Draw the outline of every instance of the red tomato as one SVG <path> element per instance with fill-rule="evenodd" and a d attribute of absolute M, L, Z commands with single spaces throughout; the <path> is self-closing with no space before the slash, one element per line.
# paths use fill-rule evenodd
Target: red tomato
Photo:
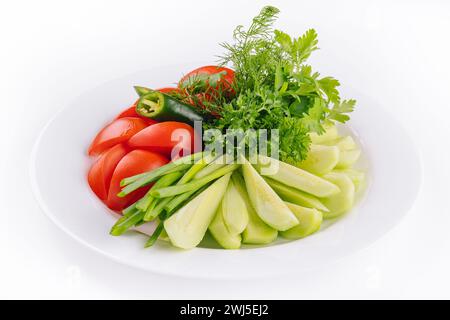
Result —
<path fill-rule="evenodd" d="M 117 115 L 115 119 L 117 119 L 127 117 L 140 117 L 140 115 L 138 115 L 135 109 L 139 99 L 133 103 L 133 105 L 124 110 L 120 113 Z"/>
<path fill-rule="evenodd" d="M 91 144 L 88 150 L 88 155 L 94 155 L 98 154 L 111 147 L 115 145 L 126 141 L 136 133 L 148 126 L 147 125 L 147 122 L 140 118 L 130 117 L 126 117 L 124 118 L 116 119 L 111 123 L 104 127 L 97 135 Z"/>
<path fill-rule="evenodd" d="M 166 94 L 174 92 L 180 92 L 182 91 L 178 88 L 174 87 L 163 87 L 165 88 L 160 88 L 155 90 L 158 91 L 162 93 L 166 93 Z"/>
<path fill-rule="evenodd" d="M 121 190 L 120 181 L 127 177 L 145 172 L 150 171 L 164 165 L 169 162 L 167 158 L 159 154 L 145 150 L 133 150 L 124 156 L 117 165 L 112 176 L 107 199 L 106 204 L 110 209 L 118 211 L 122 210 L 142 197 L 148 190 L 151 186 L 147 186 L 139 189 L 122 198 L 118 197 L 117 195 Z"/>
<path fill-rule="evenodd" d="M 123 144 L 119 144 L 102 153 L 99 158 L 92 166 L 88 174 L 88 182 L 91 188 L 96 195 L 103 201 L 107 199 L 110 183 L 113 173 L 117 165 L 122 158 L 127 154 L 128 150 Z"/>
<path fill-rule="evenodd" d="M 233 86 L 235 74 L 233 70 L 225 67 L 213 66 L 203 66 L 192 71 L 185 75 L 179 82 L 178 87 L 181 88 L 188 87 L 194 83 L 199 82 L 204 85 L 204 92 L 216 91 L 220 89 L 231 94 L 234 94 Z M 211 87 L 209 77 L 220 73 L 222 74 L 216 85 Z"/>
<path fill-rule="evenodd" d="M 190 125 L 180 122 L 168 121 L 155 124 L 144 129 L 135 135 L 129 140 L 128 145 L 133 148 L 145 149 L 161 153 L 169 157 L 174 158 L 178 156 L 190 154 L 193 149 L 195 135 L 193 129 Z"/>

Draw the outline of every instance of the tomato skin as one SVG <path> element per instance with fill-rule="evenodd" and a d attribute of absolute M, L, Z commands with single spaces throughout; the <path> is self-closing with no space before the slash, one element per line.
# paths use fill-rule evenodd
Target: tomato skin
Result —
<path fill-rule="evenodd" d="M 224 73 L 219 81 L 215 87 L 211 87 L 207 81 L 205 84 L 205 88 L 204 92 L 209 92 L 211 95 L 220 90 L 221 90 L 229 94 L 235 94 L 233 89 L 235 74 L 233 70 L 225 67 L 213 66 L 209 66 L 203 66 L 193 70 L 184 76 L 182 78 L 179 82 L 178 85 L 179 88 L 183 88 L 187 86 L 197 77 L 204 75 L 212 75 L 223 72 Z"/>
<path fill-rule="evenodd" d="M 91 167 L 88 173 L 88 182 L 93 192 L 103 201 L 107 200 L 109 188 L 112 176 L 115 169 L 120 160 L 127 154 L 129 150 L 124 144 L 119 144 L 103 152 L 97 160 Z"/>
<path fill-rule="evenodd" d="M 129 107 L 117 115 L 115 119 L 118 119 L 128 117 L 139 117 L 141 116 L 137 114 L 135 110 L 137 104 L 139 99 L 138 99 Z"/>
<path fill-rule="evenodd" d="M 165 87 L 161 88 L 155 90 L 158 91 L 162 93 L 169 94 L 173 92 L 181 93 L 180 92 L 182 91 L 179 88 L 175 87 Z"/>
<path fill-rule="evenodd" d="M 195 137 L 194 130 L 190 125 L 184 123 L 172 121 L 168 121 L 166 122 L 161 122 L 148 127 L 139 132 L 128 141 L 128 145 L 132 148 L 136 148 L 149 150 L 161 153 L 171 158 L 172 151 L 176 146 L 179 152 L 176 155 L 188 155 L 194 148 L 194 141 Z M 174 135 L 174 141 L 172 141 L 172 135 Z"/>
<path fill-rule="evenodd" d="M 125 117 L 123 118 L 117 119 L 112 122 L 104 127 L 97 135 L 94 139 L 90 146 L 88 150 L 88 155 L 95 155 L 99 154 L 109 148 L 113 146 L 126 141 L 135 134 L 141 130 L 147 127 L 147 122 L 141 118 L 129 117 Z"/>
<path fill-rule="evenodd" d="M 147 186 L 139 189 L 122 198 L 118 197 L 117 195 L 121 190 L 120 181 L 127 177 L 145 172 L 150 171 L 164 165 L 170 161 L 167 158 L 159 154 L 145 150 L 133 150 L 124 156 L 117 165 L 112 176 L 107 199 L 105 203 L 111 210 L 120 211 L 139 199 L 147 192 L 150 186 Z"/>

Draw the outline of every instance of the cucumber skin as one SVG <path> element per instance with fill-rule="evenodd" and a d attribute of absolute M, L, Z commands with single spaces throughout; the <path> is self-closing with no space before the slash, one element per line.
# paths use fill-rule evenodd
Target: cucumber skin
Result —
<path fill-rule="evenodd" d="M 281 236 L 287 239 L 300 239 L 308 236 L 314 233 L 319 230 L 323 219 L 322 213 L 315 209 L 308 208 L 302 207 L 291 203 L 285 202 L 291 210 L 296 216 L 300 222 L 300 224 L 288 230 L 279 233 Z"/>
<path fill-rule="evenodd" d="M 262 165 L 257 165 L 258 169 L 262 175 L 287 185 L 318 197 L 327 197 L 340 192 L 339 188 L 332 183 L 318 176 L 299 168 L 275 159 L 260 155 L 258 157 L 260 164 L 269 161 L 278 161 L 278 169 L 276 173 L 272 174 L 264 174 L 261 169 Z"/>
<path fill-rule="evenodd" d="M 272 228 L 263 222 L 259 217 L 252 206 L 245 187 L 245 183 L 242 175 L 238 172 L 234 172 L 232 176 L 232 180 L 246 203 L 249 220 L 246 228 L 242 234 L 242 243 L 248 244 L 259 245 L 268 244 L 276 240 L 278 235 L 278 231 Z"/>
<path fill-rule="evenodd" d="M 348 211 L 353 207 L 355 196 L 355 187 L 353 182 L 347 174 L 343 173 L 336 172 L 332 172 L 324 176 L 324 178 L 336 184 L 342 191 L 338 194 L 334 195 L 330 197 L 321 199 L 330 211 L 323 213 L 323 219 L 329 219 L 336 218 L 340 216 Z"/>
<path fill-rule="evenodd" d="M 220 205 L 213 220 L 210 224 L 208 228 L 211 234 L 218 244 L 225 249 L 239 249 L 241 245 L 241 241 L 242 239 L 240 234 L 231 234 L 228 230 L 227 226 L 226 226 L 223 218 L 222 205 Z"/>
<path fill-rule="evenodd" d="M 285 201 L 290 202 L 299 206 L 301 206 L 318 209 L 318 210 L 327 212 L 329 211 L 323 203 L 317 198 L 300 190 L 294 188 L 283 184 L 275 180 L 269 178 L 265 178 L 265 179 L 274 191 Z"/>

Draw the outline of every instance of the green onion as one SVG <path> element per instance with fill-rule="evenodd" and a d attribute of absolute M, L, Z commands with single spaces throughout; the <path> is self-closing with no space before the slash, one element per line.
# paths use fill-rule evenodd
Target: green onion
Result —
<path fill-rule="evenodd" d="M 157 227 L 154 231 L 153 233 L 148 240 L 145 245 L 145 249 L 146 248 L 153 246 L 160 235 L 164 229 L 164 221 L 160 221 Z"/>
<path fill-rule="evenodd" d="M 186 165 L 190 165 L 197 160 L 203 156 L 203 152 L 199 152 L 194 154 L 183 157 L 173 161 L 163 166 L 153 170 L 149 172 L 143 173 L 123 179 L 120 183 L 122 187 L 131 185 L 139 181 L 140 185 L 133 190 L 128 192 L 127 194 L 146 184 L 155 180 L 159 177 L 167 173 L 176 171 L 180 171 L 178 166 Z M 183 167 L 187 170 L 186 166 Z"/>
<path fill-rule="evenodd" d="M 151 221 L 157 217 L 158 217 L 161 212 L 163 211 L 166 204 L 169 203 L 172 198 L 173 197 L 167 197 L 169 198 L 160 199 L 156 199 L 153 203 L 154 205 L 149 207 L 144 216 L 144 220 L 147 221 Z"/>
<path fill-rule="evenodd" d="M 227 164 L 231 164 L 229 163 L 235 159 L 233 159 L 226 155 L 222 155 L 217 158 L 210 163 L 195 175 L 195 179 L 199 179 L 204 177 L 210 174 L 223 167 Z"/>
<path fill-rule="evenodd" d="M 148 191 L 144 197 L 139 200 L 136 204 L 136 208 L 140 210 L 141 211 L 146 211 L 151 203 L 154 199 L 151 195 L 150 193 L 152 189 L 158 189 L 156 188 L 166 187 L 171 185 L 181 177 L 184 173 L 183 171 L 179 171 L 175 172 L 169 173 L 163 176 L 158 180 L 155 183 L 152 188 Z"/>
<path fill-rule="evenodd" d="M 122 214 L 125 216 L 127 216 L 132 213 L 133 213 L 136 208 L 136 202 L 126 208 L 122 210 Z"/>
<path fill-rule="evenodd" d="M 193 179 L 196 175 L 212 161 L 216 158 L 214 157 L 209 154 L 199 160 L 192 166 L 191 167 L 180 180 L 177 184 L 183 184 L 188 182 Z"/>
<path fill-rule="evenodd" d="M 231 164 L 233 165 L 228 165 L 219 169 L 208 175 L 202 178 L 185 184 L 172 186 L 158 189 L 151 192 L 151 195 L 157 198 L 164 198 L 173 196 L 194 190 L 198 189 L 210 182 L 223 176 L 224 175 L 237 169 L 241 165 L 235 164 Z"/>
<path fill-rule="evenodd" d="M 135 210 L 135 211 L 126 216 L 121 217 L 114 225 L 111 229 L 110 234 L 114 236 L 118 236 L 122 234 L 142 220 L 144 213 L 138 210 Z"/>
<path fill-rule="evenodd" d="M 199 189 L 183 193 L 172 198 L 171 199 L 164 207 L 165 212 L 170 213 L 174 212 L 180 205 L 184 203 L 189 201 L 200 193 L 204 190 L 210 185 L 208 184 L 206 185 L 205 185 Z"/>

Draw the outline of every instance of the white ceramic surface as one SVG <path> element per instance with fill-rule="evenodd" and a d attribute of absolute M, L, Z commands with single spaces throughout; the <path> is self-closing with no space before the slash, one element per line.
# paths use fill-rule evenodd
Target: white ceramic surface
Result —
<path fill-rule="evenodd" d="M 137 84 L 153 87 L 172 85 L 190 66 L 183 65 L 158 68 L 141 72 L 112 81 L 83 94 L 71 102 L 49 122 L 42 132 L 36 143 L 31 161 L 31 179 L 36 196 L 45 213 L 64 231 L 90 248 L 121 263 L 158 273 L 190 277 L 215 278 L 242 278 L 284 274 L 325 264 L 368 246 L 396 225 L 413 204 L 420 186 L 421 172 L 419 156 L 411 141 L 395 120 L 377 103 L 353 90 L 347 90 L 347 95 L 358 99 L 357 110 L 353 113 L 349 126 L 361 143 L 364 154 L 363 165 L 368 168 L 370 185 L 363 198 L 352 211 L 328 227 L 305 239 L 249 250 L 221 250 L 202 248 L 186 251 L 178 250 L 163 242 L 150 249 L 143 249 L 144 235 L 131 233 L 120 237 L 111 237 L 108 232 L 115 219 L 89 189 L 85 178 L 91 160 L 86 155 L 86 149 L 95 133 L 120 111 L 133 102 L 136 97 L 132 86 Z"/>

